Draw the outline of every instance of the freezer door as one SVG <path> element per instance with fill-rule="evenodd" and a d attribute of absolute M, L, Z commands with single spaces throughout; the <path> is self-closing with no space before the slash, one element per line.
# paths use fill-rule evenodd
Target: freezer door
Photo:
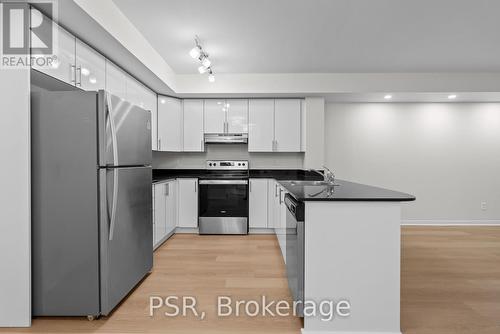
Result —
<path fill-rule="evenodd" d="M 101 167 L 114 166 L 142 166 L 151 165 L 152 158 L 151 137 L 151 112 L 143 109 L 105 91 L 99 91 L 98 108 L 99 144 L 99 164 Z"/>
<path fill-rule="evenodd" d="M 152 206 L 152 194 L 151 189 L 152 171 L 150 167 L 133 167 L 129 168 L 100 168 L 100 239 L 101 251 L 100 255 L 101 283 L 101 311 L 102 315 L 108 315 L 112 310 L 152 268 L 153 255 Z"/>

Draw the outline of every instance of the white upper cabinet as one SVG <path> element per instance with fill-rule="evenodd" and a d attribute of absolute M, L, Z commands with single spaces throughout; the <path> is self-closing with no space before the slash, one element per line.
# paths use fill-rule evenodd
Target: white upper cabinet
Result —
<path fill-rule="evenodd" d="M 163 96 L 158 96 L 158 151 L 170 151 L 179 152 L 183 150 L 182 139 L 183 119 L 182 100 L 175 98 Z"/>
<path fill-rule="evenodd" d="M 106 59 L 106 89 L 108 92 L 121 98 L 126 99 L 126 73 L 121 69 L 110 61 Z"/>
<path fill-rule="evenodd" d="M 76 40 L 74 36 L 59 26 L 54 22 L 52 22 L 52 28 L 49 24 L 47 31 L 38 31 L 37 34 L 52 34 L 52 29 L 57 29 L 58 38 L 57 41 L 57 45 L 54 45 L 54 48 L 56 59 L 51 66 L 42 66 L 44 67 L 37 66 L 35 61 L 32 68 L 72 85 L 76 85 L 76 76 L 75 47 Z M 32 36 L 31 43 L 31 47 L 36 49 L 37 43 L 36 37 Z M 37 57 L 36 53 L 32 51 L 32 56 Z"/>
<path fill-rule="evenodd" d="M 249 117 L 248 140 L 248 152 L 272 152 L 274 147 L 274 99 L 251 99 L 249 102 L 249 109 L 248 113 Z"/>
<path fill-rule="evenodd" d="M 229 133 L 233 134 L 248 133 L 248 100 L 244 99 L 237 99 L 221 100 L 217 99 L 209 100 L 208 99 L 204 101 L 204 112 L 205 118 L 204 133 Z"/>
<path fill-rule="evenodd" d="M 204 100 L 204 133 L 226 133 L 226 104 L 225 100 L 206 99 L 208 100 Z"/>
<path fill-rule="evenodd" d="M 249 179 L 249 228 L 268 228 L 268 179 Z"/>
<path fill-rule="evenodd" d="M 145 97 L 143 93 L 144 89 L 141 83 L 136 80 L 131 76 L 127 73 L 125 78 L 126 88 L 126 97 L 125 99 L 131 103 L 141 107 L 141 108 L 145 108 Z"/>
<path fill-rule="evenodd" d="M 243 133 L 248 133 L 248 109 L 249 101 L 246 99 L 237 99 L 232 100 L 226 100 L 227 115 L 226 126 L 226 132 L 236 134 Z"/>
<path fill-rule="evenodd" d="M 144 109 L 151 111 L 151 128 L 152 150 L 157 151 L 158 149 L 157 123 L 157 97 L 156 93 L 147 88 L 143 86 L 143 91 L 145 104 Z"/>
<path fill-rule="evenodd" d="M 274 100 L 262 99 L 249 100 L 249 134 L 248 143 L 249 152 L 301 152 L 301 130 L 302 116 L 301 109 L 302 103 L 300 99 L 278 99 Z"/>
<path fill-rule="evenodd" d="M 275 114 L 274 118 L 275 130 L 275 145 L 274 150 L 277 152 L 301 152 L 301 99 L 275 99 Z"/>
<path fill-rule="evenodd" d="M 79 40 L 76 40 L 76 85 L 81 88 L 88 91 L 96 91 L 101 89 L 105 89 L 106 69 L 106 61 L 104 57 L 86 44 Z"/>
<path fill-rule="evenodd" d="M 183 151 L 190 152 L 204 152 L 204 123 L 203 100 L 197 100 L 187 99 L 183 101 Z"/>

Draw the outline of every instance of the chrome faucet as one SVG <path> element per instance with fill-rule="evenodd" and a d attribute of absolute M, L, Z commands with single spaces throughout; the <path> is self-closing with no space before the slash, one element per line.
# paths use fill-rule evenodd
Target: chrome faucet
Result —
<path fill-rule="evenodd" d="M 323 174 L 324 178 L 324 180 L 330 183 L 330 184 L 334 184 L 335 182 L 335 175 L 328 167 L 324 166 L 323 165 L 324 170 Z"/>

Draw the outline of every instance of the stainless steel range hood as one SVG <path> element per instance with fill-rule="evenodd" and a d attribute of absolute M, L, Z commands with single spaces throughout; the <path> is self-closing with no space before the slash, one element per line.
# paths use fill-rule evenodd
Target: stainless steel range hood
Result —
<path fill-rule="evenodd" d="M 248 142 L 248 134 L 205 134 L 204 139 L 205 143 L 208 144 L 247 144 Z"/>

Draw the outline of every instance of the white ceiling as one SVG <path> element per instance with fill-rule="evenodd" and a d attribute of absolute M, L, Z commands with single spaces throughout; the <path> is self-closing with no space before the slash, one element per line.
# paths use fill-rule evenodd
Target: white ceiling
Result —
<path fill-rule="evenodd" d="M 213 62 L 216 73 L 339 73 L 362 72 L 500 72 L 500 1 L 495 0 L 272 0 L 114 0 L 115 3 L 178 74 L 196 73 L 197 63 L 187 55 L 193 45 L 193 36 L 198 33 Z"/>

